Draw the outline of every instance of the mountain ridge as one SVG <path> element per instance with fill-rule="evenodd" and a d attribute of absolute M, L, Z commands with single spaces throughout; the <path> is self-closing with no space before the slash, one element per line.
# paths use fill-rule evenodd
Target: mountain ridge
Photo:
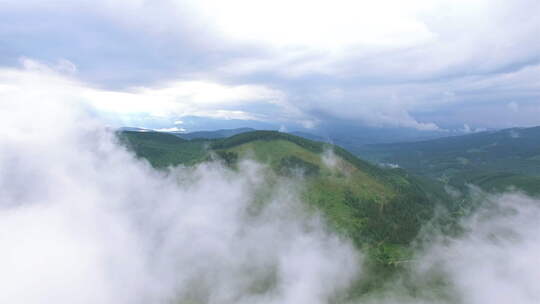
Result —
<path fill-rule="evenodd" d="M 416 237 L 423 223 L 431 218 L 435 204 L 426 186 L 400 169 L 385 169 L 360 159 L 344 149 L 327 143 L 313 141 L 286 133 L 275 131 L 254 131 L 235 135 L 224 139 L 207 139 L 182 140 L 171 146 L 168 137 L 157 136 L 153 133 L 123 132 L 119 134 L 120 139 L 140 157 L 145 158 L 156 167 L 161 168 L 177 165 L 194 165 L 214 158 L 234 169 L 240 159 L 251 158 L 261 163 L 267 164 L 277 178 L 300 176 L 305 183 L 305 188 L 301 196 L 307 204 L 320 210 L 333 229 L 348 237 L 358 246 L 368 250 L 373 261 L 381 267 L 395 267 L 396 263 L 407 255 L 409 243 Z M 149 149 L 166 150 L 164 154 L 148 153 Z M 148 142 L 147 138 L 155 136 L 155 143 Z M 181 158 L 187 154 L 191 153 L 188 158 Z M 170 155 L 178 155 L 176 159 Z"/>

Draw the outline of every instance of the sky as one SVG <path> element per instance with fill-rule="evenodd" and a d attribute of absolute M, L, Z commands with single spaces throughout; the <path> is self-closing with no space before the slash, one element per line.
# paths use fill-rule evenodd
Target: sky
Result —
<path fill-rule="evenodd" d="M 398 128 L 420 131 L 454 131 L 469 132 L 494 128 L 540 126 L 540 41 L 537 37 L 540 27 L 540 2 L 533 0 L 500 1 L 496 0 L 320 1 L 176 0 L 136 0 L 20 1 L 6 0 L 0 8 L 0 96 L 14 90 L 25 90 L 40 86 L 87 105 L 89 110 L 108 121 L 111 125 L 184 130 L 204 129 L 208 126 L 243 126 L 311 130 L 330 128 L 338 124 L 376 128 Z"/>

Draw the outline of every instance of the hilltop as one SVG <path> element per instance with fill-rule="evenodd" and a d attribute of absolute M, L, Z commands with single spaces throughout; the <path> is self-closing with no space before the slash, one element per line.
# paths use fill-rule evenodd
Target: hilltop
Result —
<path fill-rule="evenodd" d="M 325 143 L 313 141 L 289 134 L 273 131 L 252 131 L 222 139 L 202 140 L 185 140 L 174 135 L 155 132 L 122 132 L 120 136 L 138 156 L 148 159 L 154 166 L 159 167 L 182 164 L 194 164 L 213 158 L 220 159 L 233 169 L 240 158 L 251 158 L 268 165 L 277 177 L 301 177 L 305 184 L 302 198 L 307 204 L 320 210 L 332 228 L 352 240 L 357 246 L 367 250 L 379 266 L 393 267 L 407 257 L 409 244 L 416 236 L 423 223 L 431 218 L 434 206 L 432 201 L 434 197 L 426 185 L 400 169 L 386 169 L 371 164 L 358 158 L 342 148 Z"/>

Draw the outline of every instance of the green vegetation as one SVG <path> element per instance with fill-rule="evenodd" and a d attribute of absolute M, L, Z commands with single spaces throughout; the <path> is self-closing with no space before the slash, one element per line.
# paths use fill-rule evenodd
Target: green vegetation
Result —
<path fill-rule="evenodd" d="M 119 133 L 119 140 L 132 150 L 136 155 L 149 161 L 152 166 L 159 168 L 181 164 L 188 165 L 194 164 L 204 159 L 206 152 L 206 146 L 208 145 L 205 141 L 197 140 L 186 140 L 171 134 L 159 132 L 148 132 L 124 131 Z"/>
<path fill-rule="evenodd" d="M 519 128 L 509 129 L 493 132 L 484 132 L 461 136 L 450 137 L 418 142 L 375 145 L 370 145 L 359 148 L 356 152 L 364 158 L 380 163 L 390 163 L 395 164 L 415 174 L 436 179 L 462 190 L 466 184 L 474 184 L 490 191 L 503 191 L 512 186 L 532 194 L 540 194 L 540 127 L 534 128 Z"/>
<path fill-rule="evenodd" d="M 517 174 L 506 172 L 496 172 L 492 173 L 486 172 L 476 172 L 463 172 L 459 174 L 455 174 L 452 178 L 448 180 L 448 184 L 463 190 L 465 185 L 470 184 L 478 186 L 487 191 L 494 193 L 512 190 L 520 190 L 530 195 L 536 196 L 540 195 L 540 176 L 530 176 Z"/>
<path fill-rule="evenodd" d="M 280 140 L 284 140 L 289 141 L 303 148 L 315 153 L 322 153 L 325 145 L 324 143 L 312 141 L 304 138 L 285 133 L 274 131 L 254 131 L 236 135 L 217 141 L 212 144 L 212 149 L 226 149 L 232 147 L 238 146 L 242 144 L 251 142 L 255 140 L 264 141 Z"/>
<path fill-rule="evenodd" d="M 147 159 L 154 167 L 161 168 L 177 165 L 192 165 L 212 159 L 218 159 L 235 171 L 242 159 L 253 159 L 270 167 L 264 189 L 257 190 L 253 206 L 248 212 L 257 214 L 280 181 L 302 180 L 300 195 L 308 211 L 320 211 L 330 228 L 342 236 L 348 238 L 367 255 L 366 269 L 367 275 L 352 286 L 347 297 L 357 297 L 375 294 L 383 289 L 388 279 L 397 275 L 407 277 L 406 267 L 414 262 L 412 242 L 427 222 L 438 227 L 443 233 L 457 235 L 462 231 L 458 224 L 461 217 L 468 214 L 477 207 L 474 198 L 462 194 L 467 192 L 469 184 L 473 184 L 491 192 L 504 191 L 514 187 L 536 195 L 540 195 L 540 128 L 515 129 L 439 139 L 415 143 L 404 143 L 366 146 L 357 152 L 373 162 L 396 164 L 400 166 L 379 166 L 358 158 L 343 148 L 326 143 L 313 141 L 289 134 L 271 131 L 259 131 L 247 132 L 224 138 L 184 140 L 174 135 L 154 132 L 124 132 L 119 135 L 120 139 L 140 157 Z M 426 283 L 427 288 L 445 291 L 447 286 L 445 281 L 440 278 Z M 433 218 L 437 204 L 447 209 L 447 216 Z M 414 291 L 416 287 L 413 283 L 410 288 Z"/>
<path fill-rule="evenodd" d="M 432 184 L 410 176 L 405 171 L 398 169 L 384 169 L 359 159 L 344 149 L 325 143 L 312 141 L 289 134 L 272 131 L 253 131 L 222 139 L 202 140 L 184 140 L 170 134 L 143 132 L 124 132 L 119 135 L 138 156 L 148 159 L 152 165 L 158 168 L 181 164 L 189 165 L 216 157 L 234 169 L 240 159 L 250 158 L 268 164 L 276 178 L 300 177 L 305 183 L 301 195 L 307 206 L 321 211 L 325 218 L 333 229 L 342 235 L 350 238 L 358 246 L 370 253 L 372 265 L 377 269 L 377 273 L 391 273 L 393 269 L 399 268 L 401 262 L 409 258 L 409 243 L 415 238 L 423 223 L 431 218 L 434 208 L 433 201 L 444 196 L 431 190 Z M 273 186 L 270 181 L 267 191 Z"/>

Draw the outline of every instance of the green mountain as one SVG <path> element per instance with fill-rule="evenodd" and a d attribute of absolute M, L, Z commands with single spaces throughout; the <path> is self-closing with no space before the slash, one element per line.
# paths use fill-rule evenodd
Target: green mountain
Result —
<path fill-rule="evenodd" d="M 187 165 L 191 165 L 203 160 L 207 152 L 206 146 L 209 144 L 204 140 L 189 140 L 183 139 L 170 133 L 158 132 L 120 131 L 118 133 L 120 141 L 136 153 L 137 156 L 148 160 L 155 168 L 161 168 L 169 166 L 182 164 Z"/>
<path fill-rule="evenodd" d="M 358 155 L 377 163 L 394 164 L 416 174 L 438 179 L 451 185 L 461 188 L 468 183 L 476 184 L 487 190 L 503 190 L 513 186 L 533 194 L 540 194 L 540 126 L 531 128 L 516 128 L 429 140 L 420 142 L 368 145 L 357 150 Z"/>
<path fill-rule="evenodd" d="M 253 131 L 222 139 L 204 140 L 186 140 L 170 134 L 154 132 L 122 132 L 119 137 L 140 157 L 145 158 L 157 168 L 180 164 L 191 165 L 213 158 L 220 159 L 233 169 L 241 158 L 252 158 L 260 162 L 268 164 L 276 178 L 301 176 L 305 183 L 302 193 L 302 198 L 308 205 L 321 211 L 331 227 L 344 236 L 349 237 L 358 246 L 368 251 L 377 267 L 392 268 L 408 258 L 408 245 L 415 238 L 423 223 L 431 218 L 434 207 L 433 200 L 439 197 L 433 194 L 430 184 L 410 176 L 402 169 L 384 169 L 361 160 L 342 148 L 325 143 L 313 141 L 289 134 L 273 131 Z"/>

